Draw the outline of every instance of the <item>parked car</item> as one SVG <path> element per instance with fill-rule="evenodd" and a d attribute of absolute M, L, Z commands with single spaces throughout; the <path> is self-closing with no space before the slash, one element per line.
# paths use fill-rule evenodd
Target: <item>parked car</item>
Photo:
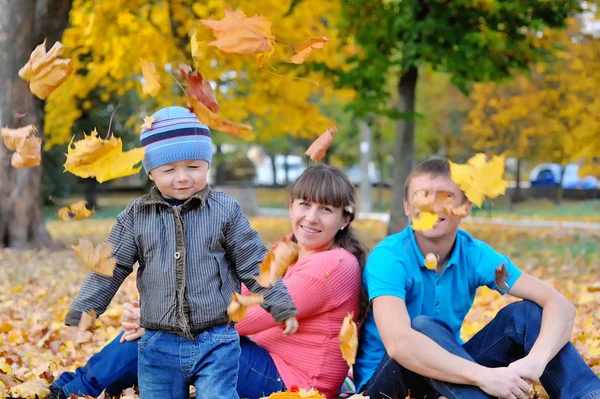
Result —
<path fill-rule="evenodd" d="M 275 160 L 276 176 L 273 176 L 273 168 L 270 156 L 265 155 L 259 164 L 256 164 L 256 176 L 253 180 L 253 184 L 261 186 L 269 186 L 274 184 L 285 185 L 286 183 L 286 168 L 285 164 L 287 158 L 287 165 L 288 183 L 292 183 L 303 173 L 306 168 L 303 157 L 295 155 L 275 155 Z"/>
<path fill-rule="evenodd" d="M 530 174 L 531 187 L 547 187 L 558 186 L 561 178 L 562 168 L 560 164 L 554 163 L 542 163 L 533 168 Z M 562 185 L 562 187 L 566 189 L 598 189 L 598 179 L 592 176 L 587 176 L 583 178 L 579 177 L 578 173 L 580 168 L 579 164 L 574 163 L 570 163 L 565 167 Z"/>

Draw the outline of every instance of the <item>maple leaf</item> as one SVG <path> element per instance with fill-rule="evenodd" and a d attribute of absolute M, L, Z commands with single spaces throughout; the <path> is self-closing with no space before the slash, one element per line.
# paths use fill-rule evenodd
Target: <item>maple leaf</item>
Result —
<path fill-rule="evenodd" d="M 326 152 L 333 142 L 334 138 L 333 133 L 337 132 L 337 128 L 335 126 L 328 129 L 315 140 L 313 142 L 306 151 L 305 155 L 309 156 L 313 162 L 318 162 L 324 157 Z"/>
<path fill-rule="evenodd" d="M 179 74 L 185 77 L 189 84 L 189 88 L 186 92 L 188 96 L 195 98 L 208 108 L 211 112 L 218 113 L 219 107 L 215 93 L 212 88 L 209 81 L 205 80 L 199 71 L 192 72 L 191 67 L 185 64 L 180 64 L 178 70 Z"/>
<path fill-rule="evenodd" d="M 238 322 L 246 318 L 246 311 L 248 307 L 262 304 L 264 300 L 263 296 L 251 293 L 250 295 L 242 295 L 238 293 L 233 293 L 231 301 L 227 309 L 227 313 L 231 321 Z"/>
<path fill-rule="evenodd" d="M 12 154 L 11 164 L 15 169 L 29 168 L 39 166 L 41 162 L 41 148 L 42 142 L 40 138 L 35 136 L 29 136 L 19 144 L 16 152 Z"/>
<path fill-rule="evenodd" d="M 142 72 L 145 82 L 143 85 L 143 93 L 155 97 L 158 93 L 162 87 L 159 81 L 159 77 L 154 64 L 149 62 L 145 59 L 141 57 Z"/>
<path fill-rule="evenodd" d="M 48 385 L 45 380 L 38 379 L 40 380 L 27 381 L 21 384 L 12 387 L 10 391 L 12 395 L 18 395 L 15 397 L 26 399 L 31 399 L 44 398 L 50 394 L 50 389 L 49 391 Z"/>
<path fill-rule="evenodd" d="M 472 203 L 481 207 L 486 198 L 494 198 L 504 194 L 508 186 L 508 182 L 502 178 L 504 171 L 504 156 L 493 156 L 488 163 L 486 154 L 478 153 L 469 159 L 466 164 L 457 164 L 450 162 L 451 170 L 451 178 L 461 189 Z"/>
<path fill-rule="evenodd" d="M 59 219 L 66 221 L 81 220 L 90 217 L 94 215 L 94 211 L 86 209 L 87 202 L 83 200 L 75 203 L 69 206 L 59 209 L 57 213 Z"/>
<path fill-rule="evenodd" d="M 1 135 L 7 148 L 12 151 L 16 151 L 22 142 L 34 132 L 38 131 L 37 130 L 34 125 L 30 125 L 16 129 L 2 128 L 1 131 Z"/>
<path fill-rule="evenodd" d="M 340 348 L 343 358 L 347 363 L 350 368 L 355 363 L 358 344 L 358 336 L 356 323 L 354 322 L 353 313 L 349 313 L 344 319 L 338 337 L 340 344 Z"/>
<path fill-rule="evenodd" d="M 425 257 L 425 267 L 429 270 L 434 270 L 436 269 L 438 265 L 439 259 L 436 255 L 432 253 L 428 253 Z"/>
<path fill-rule="evenodd" d="M 197 32 L 195 31 L 194 30 L 190 37 L 190 40 L 191 54 L 194 61 L 194 65 L 196 66 L 196 69 L 198 69 L 199 60 L 203 58 L 202 50 L 204 45 L 204 42 L 198 42 L 197 37 Z"/>
<path fill-rule="evenodd" d="M 250 132 L 252 131 L 252 127 L 249 125 L 236 123 L 220 116 L 209 109 L 196 98 L 194 97 L 188 96 L 188 100 L 190 108 L 195 114 L 198 120 L 214 130 L 240 138 L 247 140 L 251 138 Z"/>
<path fill-rule="evenodd" d="M 73 71 L 70 59 L 60 59 L 58 58 L 64 46 L 60 42 L 56 42 L 48 52 L 46 52 L 46 39 L 42 44 L 38 45 L 31 54 L 27 63 L 19 70 L 18 75 L 24 80 L 29 82 L 31 92 L 37 97 L 43 100 L 47 98 L 54 90 L 64 82 Z"/>
<path fill-rule="evenodd" d="M 200 21 L 207 29 L 211 30 L 216 40 L 208 44 L 216 47 L 223 52 L 246 55 L 269 52 L 273 47 L 272 41 L 274 38 L 271 33 L 271 22 L 263 16 L 254 16 L 249 18 L 240 10 L 234 10 L 226 9 L 224 18 L 220 20 L 204 19 Z"/>
<path fill-rule="evenodd" d="M 314 387 L 307 391 L 306 389 L 301 388 L 296 391 L 292 392 L 280 392 L 272 393 L 267 399 L 297 399 L 301 398 L 308 399 L 325 399 L 325 397 L 318 392 Z"/>
<path fill-rule="evenodd" d="M 275 242 L 270 249 L 264 260 L 260 266 L 260 274 L 254 278 L 262 287 L 269 287 L 274 284 L 280 277 L 284 275 L 290 265 L 296 262 L 298 255 L 298 244 L 292 241 L 290 237 L 286 236 Z"/>
<path fill-rule="evenodd" d="M 259 53 L 253 54 L 253 55 L 257 61 L 260 68 L 264 67 L 263 66 L 275 52 L 275 48 L 273 45 L 272 49 L 266 52 Z"/>
<path fill-rule="evenodd" d="M 65 170 L 80 177 L 95 177 L 97 181 L 101 183 L 105 181 L 138 173 L 142 166 L 134 167 L 142 161 L 144 154 L 144 148 L 137 148 L 124 152 L 122 150 L 122 141 L 113 136 L 109 139 L 104 140 L 99 137 L 98 133 L 95 129 L 89 136 L 84 134 L 84 138 L 74 143 L 72 140 L 68 147 L 67 159 L 64 165 Z"/>
<path fill-rule="evenodd" d="M 505 264 L 501 264 L 500 266 L 496 268 L 495 273 L 495 281 L 498 288 L 501 292 L 506 293 L 508 290 L 508 286 L 506 282 L 505 278 L 509 278 L 509 275 L 505 268 Z"/>
<path fill-rule="evenodd" d="M 113 274 L 116 264 L 116 260 L 112 256 L 112 247 L 110 243 L 106 242 L 102 242 L 95 247 L 93 245 L 89 240 L 80 239 L 78 245 L 73 245 L 71 246 L 77 255 L 84 263 L 87 269 L 103 275 L 111 277 Z"/>
<path fill-rule="evenodd" d="M 412 226 L 413 230 L 418 231 L 425 231 L 433 229 L 433 228 L 439 217 L 436 213 L 426 212 L 421 212 L 418 216 L 412 219 Z"/>
<path fill-rule="evenodd" d="M 78 326 L 77 334 L 75 342 L 76 345 L 82 345 L 80 344 L 91 342 L 95 328 L 95 323 L 97 316 L 95 311 L 96 310 L 92 309 L 88 312 L 83 312 Z"/>
<path fill-rule="evenodd" d="M 320 37 L 315 37 L 309 38 L 307 42 L 302 43 L 295 48 L 296 52 L 289 60 L 288 62 L 296 64 L 300 64 L 304 62 L 313 49 L 322 49 L 325 43 L 331 40 L 325 36 Z"/>
<path fill-rule="evenodd" d="M 150 129 L 155 121 L 155 119 L 151 116 L 148 116 L 144 117 L 144 122 L 141 126 L 141 128 L 143 128 Z"/>

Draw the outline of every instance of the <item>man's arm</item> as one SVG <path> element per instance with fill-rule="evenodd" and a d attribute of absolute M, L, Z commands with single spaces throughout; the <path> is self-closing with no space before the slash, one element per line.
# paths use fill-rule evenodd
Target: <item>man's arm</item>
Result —
<path fill-rule="evenodd" d="M 488 368 L 454 355 L 449 352 L 428 337 L 412 329 L 410 319 L 403 299 L 392 296 L 382 296 L 373 299 L 373 310 L 376 324 L 384 345 L 389 356 L 401 365 L 418 374 L 435 379 L 452 383 L 474 385 L 479 387 L 490 395 L 501 398 L 515 398 L 514 393 L 529 391 L 529 385 L 519 377 L 517 373 L 507 368 Z"/>

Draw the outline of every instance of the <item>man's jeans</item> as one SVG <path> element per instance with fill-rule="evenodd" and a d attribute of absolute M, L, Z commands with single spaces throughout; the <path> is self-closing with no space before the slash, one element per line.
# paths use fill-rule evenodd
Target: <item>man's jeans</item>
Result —
<path fill-rule="evenodd" d="M 96 397 L 105 389 L 110 396 L 119 396 L 124 389 L 138 384 L 138 341 L 119 343 L 122 333 L 91 358 L 87 364 L 73 372 L 65 372 L 54 382 L 53 386 L 61 388 L 68 398 L 72 393 Z M 237 391 L 240 397 L 253 399 L 268 395 L 274 392 L 286 390 L 272 359 L 266 350 L 245 337 L 241 337 L 241 343 L 240 367 L 237 387 Z"/>
<path fill-rule="evenodd" d="M 439 320 L 424 316 L 418 316 L 412 320 L 412 328 L 427 336 L 451 353 L 487 367 L 505 367 L 528 354 L 539 334 L 541 323 L 542 310 L 535 302 L 523 301 L 511 304 L 502 309 L 493 320 L 465 344 L 460 344 L 447 324 Z M 405 398 L 410 388 L 411 396 L 417 399 L 428 398 L 437 398 L 442 395 L 450 399 L 489 399 L 493 397 L 474 386 L 448 383 L 421 376 L 401 366 L 386 354 L 373 376 L 365 386 L 365 395 L 373 399 L 388 398 Z M 587 365 L 573 345 L 568 342 L 549 363 L 540 379 L 543 386 L 552 399 L 593 399 L 600 398 L 600 380 Z"/>

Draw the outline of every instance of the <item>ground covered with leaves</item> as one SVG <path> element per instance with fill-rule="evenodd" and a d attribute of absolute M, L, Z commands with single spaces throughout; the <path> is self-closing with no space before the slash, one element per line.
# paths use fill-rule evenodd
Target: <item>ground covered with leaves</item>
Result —
<path fill-rule="evenodd" d="M 89 219 L 75 222 L 52 221 L 48 225 L 51 234 L 64 248 L 28 251 L 0 250 L 0 323 L 0 395 L 10 394 L 9 387 L 13 387 L 13 397 L 27 397 L 27 392 L 14 393 L 14 386 L 24 381 L 50 382 L 63 370 L 71 370 L 81 365 L 119 332 L 120 316 L 123 304 L 136 298 L 135 277 L 129 276 L 106 313 L 96 320 L 96 330 L 90 342 L 74 349 L 63 323 L 70 304 L 77 293 L 86 273 L 82 264 L 69 247 L 83 237 L 96 243 L 106 239 L 114 219 L 100 220 Z M 600 373 L 600 267 L 600 231 L 537 229 L 484 225 L 472 225 L 464 224 L 465 228 L 475 237 L 486 241 L 500 251 L 510 256 L 519 267 L 546 281 L 564 293 L 578 308 L 572 339 L 584 358 L 596 373 Z M 481 289 L 463 328 L 463 335 L 466 340 L 480 329 L 510 300 L 486 289 Z M 268 246 L 288 232 L 287 218 L 255 218 L 250 220 Z M 385 236 L 386 226 L 380 222 L 360 220 L 355 224 L 370 249 Z M 34 392 L 45 392 L 39 387 L 34 385 Z"/>

